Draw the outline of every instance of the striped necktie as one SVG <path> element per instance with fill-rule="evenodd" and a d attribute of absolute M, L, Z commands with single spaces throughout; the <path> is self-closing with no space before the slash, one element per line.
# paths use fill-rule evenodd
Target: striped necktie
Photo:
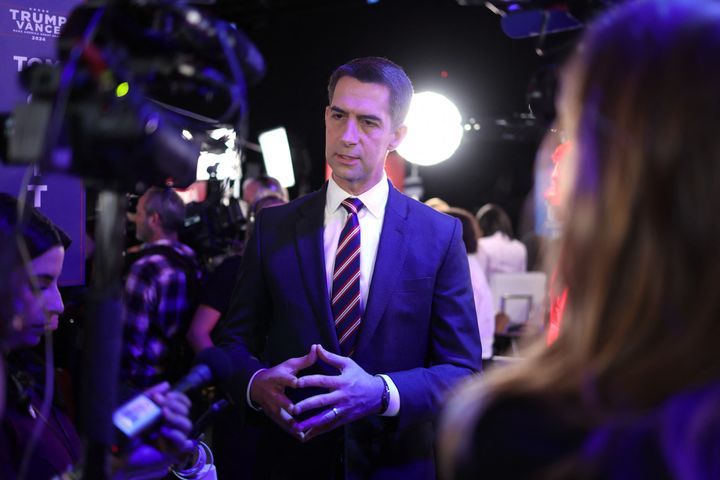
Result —
<path fill-rule="evenodd" d="M 331 305 L 342 355 L 349 356 L 353 354 L 361 320 L 360 287 L 360 228 L 357 214 L 362 209 L 363 205 L 359 199 L 349 197 L 340 204 L 346 209 L 348 214 L 345 225 L 341 233 L 335 259 L 332 287 Z"/>

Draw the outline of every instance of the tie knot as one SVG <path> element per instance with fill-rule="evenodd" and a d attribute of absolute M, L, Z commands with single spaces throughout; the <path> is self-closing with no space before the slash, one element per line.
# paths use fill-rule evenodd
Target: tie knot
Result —
<path fill-rule="evenodd" d="M 359 198 L 349 197 L 341 202 L 341 204 L 346 210 L 350 214 L 356 214 L 362 209 L 363 205 L 362 201 Z"/>

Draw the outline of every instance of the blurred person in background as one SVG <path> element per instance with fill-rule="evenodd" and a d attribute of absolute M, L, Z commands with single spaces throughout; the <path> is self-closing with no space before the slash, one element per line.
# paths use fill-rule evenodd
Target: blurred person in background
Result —
<path fill-rule="evenodd" d="M 571 151 L 571 141 L 565 141 L 557 146 L 552 155 L 553 168 L 550 186 L 544 193 L 548 207 L 548 211 L 554 222 L 560 225 L 565 224 L 567 212 L 560 200 L 561 184 L 561 178 L 565 159 Z M 568 290 L 561 282 L 559 278 L 557 265 L 555 265 L 550 276 L 549 297 L 549 315 L 546 340 L 548 344 L 553 343 L 559 334 L 565 308 L 567 302 Z"/>
<path fill-rule="evenodd" d="M 487 362 L 492 358 L 495 329 L 495 318 L 492 294 L 478 257 L 478 240 L 480 236 L 480 228 L 476 219 L 469 211 L 459 208 L 451 207 L 446 209 L 444 213 L 459 219 L 463 228 L 463 242 L 466 248 L 469 266 L 474 301 L 482 347 L 482 354 L 483 362 Z"/>
<path fill-rule="evenodd" d="M 720 201 L 720 138 L 716 131 L 720 94 L 720 3 L 684 0 L 639 0 L 620 5 L 595 22 L 588 30 L 564 71 L 558 112 L 573 144 L 564 171 L 561 203 L 569 210 L 561 246 L 559 271 L 569 291 L 561 334 L 550 347 L 540 346 L 524 360 L 488 374 L 483 381 L 473 381 L 453 397 L 445 413 L 441 440 L 443 467 L 449 480 L 503 475 L 508 478 L 717 478 L 720 474 L 720 359 L 716 351 L 720 336 L 720 296 L 716 295 L 720 268 L 720 224 L 716 211 Z"/>
<path fill-rule="evenodd" d="M 237 278 L 242 258 L 241 253 L 228 257 L 209 274 L 201 293 L 198 306 L 190 325 L 187 335 L 187 340 L 196 354 L 215 345 L 213 333 L 219 321 L 228 308 Z M 252 417 L 245 419 L 236 408 L 225 411 L 213 424 L 212 435 L 212 447 L 219 478 L 243 479 L 251 476 L 247 466 L 255 454 L 258 436 L 258 428 L 252 421 Z M 251 206 L 249 221 L 246 227 L 246 240 L 250 238 L 255 217 L 262 209 L 288 203 L 280 194 L 271 192 L 255 200 Z M 243 444 L 243 449 L 237 446 Z"/>
<path fill-rule="evenodd" d="M 438 197 L 433 197 L 423 202 L 428 206 L 436 210 L 441 212 L 446 213 L 450 207 L 448 203 L 442 199 Z"/>
<path fill-rule="evenodd" d="M 493 204 L 487 204 L 480 208 L 476 215 L 483 236 L 479 239 L 479 257 L 488 282 L 495 273 L 508 273 L 525 272 L 527 268 L 527 251 L 525 245 L 514 238 L 512 225 L 509 216 L 500 206 Z"/>
<path fill-rule="evenodd" d="M 202 273 L 193 250 L 178 240 L 178 234 L 185 221 L 185 206 L 178 194 L 171 188 L 152 187 L 139 198 L 134 218 L 137 239 L 143 242 L 139 250 L 127 259 L 129 266 L 123 297 L 125 321 L 121 377 L 131 388 L 142 389 L 164 380 L 175 381 L 187 372 L 192 356 L 185 338 L 201 289 Z"/>
<path fill-rule="evenodd" d="M 187 333 L 187 339 L 196 354 L 206 348 L 214 346 L 211 334 L 222 314 L 227 310 L 237 278 L 242 256 L 238 255 L 232 255 L 225 259 L 209 276 L 203 287 L 198 303 L 198 307 L 194 315 Z M 251 235 L 254 218 L 263 208 L 281 205 L 288 202 L 279 194 L 269 193 L 254 201 L 251 207 L 250 221 L 246 228 L 246 241 Z"/>
<path fill-rule="evenodd" d="M 280 197 L 286 204 L 289 200 L 289 195 L 287 189 L 281 185 L 280 181 L 273 177 L 264 174 L 257 177 L 252 177 L 245 180 L 242 185 L 242 200 L 244 207 L 244 212 L 247 219 L 252 221 L 255 209 L 254 207 L 255 203 L 268 195 L 274 195 Z"/>

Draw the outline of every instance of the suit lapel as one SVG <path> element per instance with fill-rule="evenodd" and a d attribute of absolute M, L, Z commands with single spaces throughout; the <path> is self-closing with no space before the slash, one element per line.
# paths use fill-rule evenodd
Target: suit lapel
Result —
<path fill-rule="evenodd" d="M 300 216 L 298 221 L 295 225 L 295 237 L 296 253 L 300 268 L 306 295 L 315 315 L 316 321 L 323 345 L 335 352 L 339 352 L 339 345 L 332 318 L 327 290 L 323 243 L 324 213 L 327 186 L 327 182 L 323 188 L 314 194 L 300 209 Z"/>
<path fill-rule="evenodd" d="M 408 212 L 407 199 L 390 184 L 390 189 L 377 253 L 365 311 L 360 331 L 356 350 L 361 351 L 368 345 L 390 299 L 404 262 L 407 249 L 406 221 Z"/>

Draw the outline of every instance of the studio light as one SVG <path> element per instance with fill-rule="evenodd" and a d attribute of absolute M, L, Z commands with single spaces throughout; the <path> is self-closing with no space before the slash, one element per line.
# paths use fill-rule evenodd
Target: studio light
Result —
<path fill-rule="evenodd" d="M 400 155 L 408 161 L 415 164 L 425 166 L 434 165 L 450 158 L 459 146 L 464 132 L 459 110 L 450 100 L 440 94 L 428 91 L 414 94 L 406 121 L 408 129 L 408 134 L 397 150 Z"/>
<path fill-rule="evenodd" d="M 197 180 L 207 180 L 209 177 L 208 168 L 217 165 L 216 173 L 217 179 L 223 179 L 230 178 L 235 179 L 239 178 L 240 167 L 238 154 L 235 147 L 236 137 L 236 132 L 231 128 L 218 128 L 209 133 L 209 138 L 199 156 L 197 168 Z M 206 148 L 211 144 L 213 148 Z"/>
<path fill-rule="evenodd" d="M 278 179 L 282 186 L 287 188 L 295 185 L 295 179 L 290 148 L 287 135 L 285 128 L 281 127 L 275 129 L 263 132 L 258 137 L 264 159 L 265 166 L 267 174 L 272 177 Z"/>

